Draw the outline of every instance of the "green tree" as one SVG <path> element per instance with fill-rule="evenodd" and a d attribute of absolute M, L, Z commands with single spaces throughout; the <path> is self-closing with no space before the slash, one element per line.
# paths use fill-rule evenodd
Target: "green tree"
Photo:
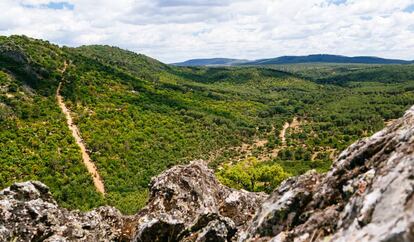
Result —
<path fill-rule="evenodd" d="M 279 185 L 282 181 L 290 176 L 290 174 L 284 171 L 280 165 L 276 164 L 269 164 L 263 163 L 253 157 L 250 157 L 234 165 L 224 165 L 222 169 L 218 171 L 216 175 L 221 182 L 225 185 L 238 189 L 243 189 L 256 192 L 261 191 L 270 192 Z"/>

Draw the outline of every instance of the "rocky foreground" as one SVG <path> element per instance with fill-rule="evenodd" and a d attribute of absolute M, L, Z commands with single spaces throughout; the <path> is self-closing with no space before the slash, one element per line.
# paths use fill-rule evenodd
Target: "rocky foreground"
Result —
<path fill-rule="evenodd" d="M 270 241 L 414 241 L 414 106 L 403 117 L 376 134 L 353 144 L 339 156 L 328 173 L 324 175 L 311 171 L 301 176 L 288 179 L 284 182 L 270 195 L 235 190 L 219 184 L 212 171 L 207 168 L 204 162 L 197 161 L 185 166 L 176 166 L 153 179 L 150 185 L 150 199 L 146 207 L 134 216 L 123 216 L 114 208 L 102 207 L 86 213 L 71 211 L 59 207 L 51 196 L 47 187 L 39 182 L 16 183 L 10 187 L 0 191 L 0 241 Z"/>

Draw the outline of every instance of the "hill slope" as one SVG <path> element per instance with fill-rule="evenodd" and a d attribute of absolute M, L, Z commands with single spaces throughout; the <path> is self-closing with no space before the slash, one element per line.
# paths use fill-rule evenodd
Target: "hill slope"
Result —
<path fill-rule="evenodd" d="M 103 200 L 92 186 L 92 180 L 81 162 L 81 155 L 66 125 L 66 119 L 56 103 L 54 94 L 59 82 L 60 70 L 62 68 L 65 54 L 60 48 L 49 43 L 21 37 L 14 37 L 10 38 L 0 37 L 0 168 L 0 186 L 3 187 L 15 181 L 30 180 L 40 180 L 50 186 L 56 199 L 64 206 L 68 206 L 86 209 L 103 204 Z"/>
<path fill-rule="evenodd" d="M 103 204 L 113 205 L 128 213 L 132 213 L 144 205 L 148 196 L 146 188 L 151 178 L 171 166 L 202 158 L 210 161 L 211 168 L 226 167 L 221 177 L 234 186 L 256 191 L 264 191 L 267 184 L 257 180 L 256 185 L 246 184 L 245 177 L 231 177 L 232 171 L 239 169 L 233 165 L 250 157 L 262 161 L 257 169 L 280 166 L 285 174 L 293 175 L 300 174 L 312 168 L 325 172 L 339 152 L 356 139 L 371 134 L 384 126 L 384 122 L 397 117 L 410 105 L 414 104 L 413 81 L 410 75 L 400 80 L 385 81 L 372 78 L 367 79 L 362 75 L 347 81 L 347 85 L 316 81 L 286 72 L 265 68 L 243 67 L 210 68 L 200 67 L 178 67 L 166 65 L 151 58 L 110 46 L 85 46 L 78 48 L 58 47 L 47 42 L 20 36 L 0 37 L 0 167 L 0 187 L 6 187 L 16 181 L 32 179 L 40 180 L 49 186 L 59 203 L 67 207 L 86 209 Z M 72 115 L 89 155 L 96 166 L 105 186 L 106 197 L 102 197 L 94 189 L 92 179 L 83 164 L 80 153 L 55 100 L 56 89 L 63 78 L 61 95 Z M 69 64 L 64 74 L 60 73 L 65 61 Z M 270 176 L 265 182 L 272 180 L 268 189 L 276 185 Z M 413 70 L 408 66 L 401 73 L 409 73 Z"/>

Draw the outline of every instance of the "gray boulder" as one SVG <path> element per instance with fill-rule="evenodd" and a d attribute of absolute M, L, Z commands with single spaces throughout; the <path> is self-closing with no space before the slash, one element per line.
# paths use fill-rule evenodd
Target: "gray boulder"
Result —
<path fill-rule="evenodd" d="M 119 211 L 114 208 L 108 207 L 101 207 L 86 213 L 75 211 L 69 211 L 58 206 L 52 197 L 47 186 L 37 181 L 28 181 L 30 182 L 16 183 L 10 187 L 0 191 L 0 241 L 112 241 L 122 239 L 121 230 L 123 223 L 122 216 Z"/>
<path fill-rule="evenodd" d="M 151 192 L 149 201 L 147 205 L 137 216 L 137 227 L 134 241 L 229 241 L 237 231 L 246 227 L 248 221 L 251 219 L 262 202 L 268 196 L 262 193 L 253 193 L 244 191 L 240 191 L 223 186 L 216 179 L 212 170 L 208 169 L 205 162 L 200 160 L 184 166 L 176 166 L 153 179 L 150 185 Z"/>

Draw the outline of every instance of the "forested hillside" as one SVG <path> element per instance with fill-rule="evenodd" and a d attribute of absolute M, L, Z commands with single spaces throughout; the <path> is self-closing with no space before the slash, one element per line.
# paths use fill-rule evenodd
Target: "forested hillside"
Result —
<path fill-rule="evenodd" d="M 234 67 L 218 68 L 169 66 L 148 57 L 110 46 L 83 46 L 78 48 L 58 47 L 47 42 L 20 36 L 0 37 L 0 189 L 15 182 L 31 179 L 40 180 L 49 186 L 57 200 L 65 206 L 84 209 L 106 203 L 114 205 L 127 213 L 132 213 L 144 205 L 147 197 L 147 185 L 152 177 L 173 165 L 200 158 L 209 160 L 212 167 L 216 168 L 222 182 L 235 187 L 258 191 L 269 191 L 284 178 L 313 168 L 326 172 L 335 156 L 356 139 L 367 136 L 380 129 L 389 121 L 400 116 L 407 107 L 414 104 L 414 66 L 381 66 L 341 72 L 323 69 L 318 76 L 310 76 L 311 69 L 282 69 L 254 67 Z M 80 153 L 65 124 L 65 118 L 56 103 L 55 92 L 63 76 L 61 95 L 72 113 L 90 156 L 95 163 L 103 180 L 107 194 L 104 198 L 95 191 L 90 177 L 82 163 Z M 68 64 L 65 72 L 61 73 L 65 60 Z"/>
<path fill-rule="evenodd" d="M 46 42 L 31 40 L 21 37 L 14 37 L 8 38 L 0 37 L 0 171 L 0 187 L 4 187 L 16 181 L 35 180 L 42 180 L 50 186 L 56 198 L 65 206 L 87 209 L 102 204 L 103 200 L 97 193 L 92 185 L 92 181 L 81 161 L 80 152 L 70 134 L 65 122 L 64 117 L 56 103 L 54 93 L 60 79 L 59 72 L 65 58 L 64 52 L 57 47 Z"/>

